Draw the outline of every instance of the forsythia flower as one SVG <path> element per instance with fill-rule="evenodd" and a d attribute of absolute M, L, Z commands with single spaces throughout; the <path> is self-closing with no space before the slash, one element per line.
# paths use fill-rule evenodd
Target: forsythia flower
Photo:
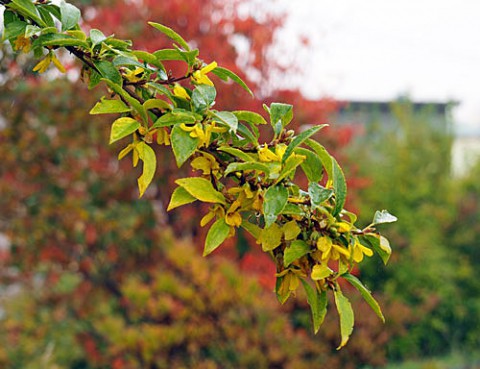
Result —
<path fill-rule="evenodd" d="M 205 226 L 207 224 L 215 217 L 220 218 L 224 218 L 225 216 L 225 212 L 224 208 L 220 205 L 219 204 L 215 204 L 214 206 L 210 208 L 208 213 L 201 219 L 200 223 L 201 227 Z"/>
<path fill-rule="evenodd" d="M 238 227 L 240 226 L 242 222 L 242 218 L 240 214 L 237 210 L 241 207 L 241 202 L 239 198 L 232 203 L 230 207 L 227 211 L 225 218 L 225 223 L 226 223 L 231 226 L 235 226 Z"/>
<path fill-rule="evenodd" d="M 208 78 L 207 74 L 213 70 L 217 67 L 217 63 L 215 61 L 200 69 L 194 72 L 192 76 L 193 81 L 197 84 L 205 84 L 210 86 L 214 86 L 213 82 Z"/>
<path fill-rule="evenodd" d="M 21 35 L 17 37 L 17 38 L 14 42 L 14 49 L 18 51 L 22 50 L 24 54 L 25 53 L 28 53 L 31 49 L 31 43 L 30 38 L 27 38 L 22 35 Z"/>
<path fill-rule="evenodd" d="M 170 145 L 170 138 L 167 129 L 163 128 L 164 129 L 159 129 L 157 132 L 157 134 L 156 138 L 157 144 L 164 144 L 168 146 Z"/>
<path fill-rule="evenodd" d="M 373 251 L 370 249 L 364 246 L 357 240 L 355 240 L 355 243 L 353 247 L 353 260 L 358 263 L 362 261 L 365 254 L 367 257 L 371 257 L 373 255 Z"/>
<path fill-rule="evenodd" d="M 264 145 L 259 148 L 261 149 L 258 149 L 259 160 L 263 162 L 281 161 L 281 159 L 278 155 L 274 153 L 268 148 L 267 144 L 264 144 Z"/>
<path fill-rule="evenodd" d="M 129 81 L 133 83 L 135 83 L 141 80 L 141 75 L 143 75 L 144 69 L 145 68 L 138 67 L 134 70 L 132 70 L 128 69 L 127 72 L 124 73 L 125 78 Z M 140 74 L 140 78 L 139 76 Z"/>
<path fill-rule="evenodd" d="M 193 160 L 192 159 L 191 165 L 194 169 L 203 171 L 203 175 L 215 174 L 219 172 L 220 167 L 218 163 L 213 156 L 213 155 L 207 153 L 203 153 L 203 156 L 198 157 Z"/>
<path fill-rule="evenodd" d="M 38 63 L 37 64 L 33 69 L 33 71 L 37 71 L 40 73 L 44 73 L 48 68 L 51 63 L 53 63 L 58 70 L 62 73 L 65 73 L 66 71 L 64 67 L 53 52 L 50 52 L 47 56 Z"/>
<path fill-rule="evenodd" d="M 190 97 L 185 89 L 180 84 L 176 83 L 173 88 L 173 92 L 174 96 L 175 96 L 188 100 L 190 100 Z"/>
<path fill-rule="evenodd" d="M 346 249 L 341 246 L 334 244 L 329 237 L 324 236 L 317 239 L 317 247 L 322 253 L 322 260 L 327 261 L 330 259 L 334 260 L 338 260 L 342 256 L 349 258 L 351 254 Z"/>

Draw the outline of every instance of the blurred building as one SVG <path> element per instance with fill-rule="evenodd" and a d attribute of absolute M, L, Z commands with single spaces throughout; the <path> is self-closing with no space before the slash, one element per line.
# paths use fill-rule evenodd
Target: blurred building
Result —
<path fill-rule="evenodd" d="M 480 158 L 480 129 L 464 128 L 453 121 L 452 111 L 459 103 L 455 101 L 437 102 L 430 101 L 422 102 L 413 102 L 407 99 L 402 98 L 395 101 L 358 101 L 354 100 L 344 102 L 339 110 L 330 120 L 338 124 L 344 124 L 354 125 L 363 132 L 373 132 L 377 129 L 388 130 L 395 130 L 398 120 L 394 112 L 395 109 L 407 109 L 415 116 L 421 117 L 420 121 L 453 136 L 452 151 L 452 173 L 456 176 L 463 176 Z"/>

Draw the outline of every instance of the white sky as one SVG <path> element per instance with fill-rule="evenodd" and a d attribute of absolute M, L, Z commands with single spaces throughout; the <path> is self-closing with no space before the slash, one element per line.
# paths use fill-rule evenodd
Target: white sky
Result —
<path fill-rule="evenodd" d="M 340 99 L 388 100 L 406 94 L 416 101 L 434 101 L 457 100 L 461 103 L 454 111 L 454 118 L 458 124 L 480 131 L 480 1 L 472 0 L 299 0 L 277 0 L 275 5 L 287 8 L 289 13 L 282 39 L 289 40 L 294 33 L 309 35 L 311 39 L 309 50 L 301 53 L 297 61 L 309 76 L 302 79 L 302 85 L 309 95 L 315 97 L 327 95 Z"/>

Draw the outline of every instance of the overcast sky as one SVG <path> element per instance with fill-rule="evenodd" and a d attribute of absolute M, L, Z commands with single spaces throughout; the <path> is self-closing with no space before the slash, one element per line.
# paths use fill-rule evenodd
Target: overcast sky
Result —
<path fill-rule="evenodd" d="M 288 9 L 290 15 L 286 23 L 286 30 L 281 38 L 289 40 L 288 34 L 300 33 L 310 35 L 311 41 L 308 51 L 302 52 L 298 61 L 310 77 L 302 80 L 305 91 L 314 97 L 328 95 L 341 99 L 389 100 L 405 94 L 418 101 L 436 101 L 457 100 L 461 103 L 454 111 L 456 122 L 480 130 L 480 1 L 468 0 L 304 0 L 297 1 L 278 0 L 278 4 Z"/>

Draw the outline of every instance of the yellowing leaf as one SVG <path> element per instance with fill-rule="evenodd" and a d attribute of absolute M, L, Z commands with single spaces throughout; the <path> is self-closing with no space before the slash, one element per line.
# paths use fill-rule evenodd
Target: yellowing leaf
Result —
<path fill-rule="evenodd" d="M 139 122 L 132 118 L 128 117 L 123 117 L 114 121 L 111 128 L 110 139 L 109 143 L 111 144 L 133 133 L 141 126 Z"/>
<path fill-rule="evenodd" d="M 281 244 L 281 240 L 283 233 L 282 228 L 275 223 L 269 227 L 262 230 L 259 238 L 256 242 L 261 243 L 263 252 L 265 252 L 273 250 Z"/>
<path fill-rule="evenodd" d="M 191 178 L 185 178 L 176 180 L 175 183 L 182 187 L 191 195 L 195 198 L 201 201 L 211 203 L 218 203 L 225 204 L 226 202 L 224 195 L 218 191 L 214 189 L 214 188 L 211 182 L 203 178 L 195 177 Z"/>
<path fill-rule="evenodd" d="M 102 98 L 101 101 L 97 102 L 95 106 L 90 110 L 90 114 L 94 115 L 99 114 L 109 114 L 129 112 L 130 108 L 126 104 L 120 100 L 116 100 L 106 99 Z"/>
<path fill-rule="evenodd" d="M 204 256 L 208 255 L 221 245 L 224 241 L 229 236 L 230 232 L 230 225 L 226 224 L 224 218 L 221 218 L 214 222 L 208 232 L 206 237 L 204 250 L 203 255 Z"/>
<path fill-rule="evenodd" d="M 321 280 L 330 276 L 333 272 L 333 270 L 329 268 L 326 264 L 317 264 L 312 268 L 311 277 L 314 280 Z"/>
<path fill-rule="evenodd" d="M 153 150 L 149 145 L 142 141 L 137 144 L 135 148 L 136 152 L 138 153 L 139 159 L 143 161 L 143 170 L 142 174 L 138 179 L 139 197 L 142 197 L 145 191 L 153 179 L 156 169 L 156 158 L 155 154 Z"/>
<path fill-rule="evenodd" d="M 200 139 L 191 137 L 189 132 L 182 130 L 179 125 L 175 125 L 171 132 L 171 141 L 172 147 L 177 165 L 179 167 L 195 152 Z"/>
<path fill-rule="evenodd" d="M 310 247 L 305 241 L 301 240 L 296 240 L 292 242 L 290 246 L 285 249 L 284 254 L 284 266 L 287 267 L 293 262 L 298 259 L 310 252 Z"/>
<path fill-rule="evenodd" d="M 339 316 L 340 322 L 341 342 L 337 349 L 338 350 L 345 346 L 348 341 L 351 334 L 353 330 L 354 322 L 354 315 L 352 307 L 349 301 L 342 293 L 339 286 L 334 290 L 334 296 L 335 302 Z"/>
<path fill-rule="evenodd" d="M 167 211 L 169 211 L 180 206 L 196 201 L 196 198 L 191 195 L 182 187 L 178 187 L 173 191 L 170 202 L 168 206 Z"/>
<path fill-rule="evenodd" d="M 293 221 L 288 222 L 283 226 L 283 230 L 285 238 L 285 240 L 292 240 L 296 239 L 299 234 L 300 234 L 301 230 L 296 221 L 292 220 Z"/>
<path fill-rule="evenodd" d="M 326 290 L 319 293 L 317 289 L 312 288 L 306 281 L 302 280 L 303 285 L 307 296 L 307 301 L 310 306 L 312 314 L 312 318 L 314 327 L 314 333 L 316 334 L 324 320 L 325 316 L 327 312 L 327 301 Z"/>

